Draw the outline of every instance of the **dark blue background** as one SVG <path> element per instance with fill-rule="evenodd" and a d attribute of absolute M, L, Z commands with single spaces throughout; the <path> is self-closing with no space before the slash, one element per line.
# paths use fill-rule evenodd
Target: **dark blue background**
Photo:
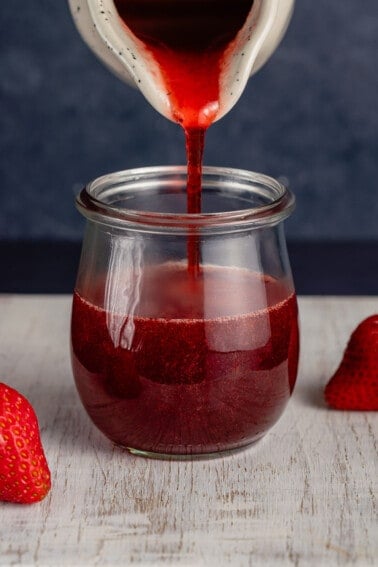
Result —
<path fill-rule="evenodd" d="M 293 240 L 313 239 L 360 240 L 378 238 L 378 205 L 377 190 L 378 168 L 378 0 L 298 0 L 294 17 L 287 36 L 272 60 L 249 84 L 241 100 L 230 114 L 210 129 L 205 160 L 207 164 L 247 168 L 287 178 L 297 196 L 298 206 L 295 215 L 288 223 L 288 235 Z M 0 204 L 0 239 L 41 239 L 80 240 L 83 223 L 73 205 L 73 197 L 82 184 L 96 176 L 113 170 L 146 165 L 184 163 L 182 134 L 178 127 L 158 115 L 137 91 L 122 84 L 100 64 L 82 42 L 72 22 L 65 0 L 13 0 L 0 3 L 0 165 L 1 181 Z"/>

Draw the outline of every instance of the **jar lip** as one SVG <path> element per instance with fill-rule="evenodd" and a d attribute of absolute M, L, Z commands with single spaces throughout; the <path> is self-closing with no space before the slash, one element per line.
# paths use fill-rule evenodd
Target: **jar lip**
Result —
<path fill-rule="evenodd" d="M 179 229 L 214 229 L 233 226 L 237 227 L 254 225 L 258 226 L 276 224 L 289 216 L 295 207 L 295 197 L 289 189 L 279 181 L 267 175 L 241 169 L 209 166 L 203 166 L 203 177 L 204 181 L 214 178 L 220 180 L 225 179 L 222 183 L 226 186 L 233 183 L 232 179 L 249 185 L 254 192 L 270 191 L 271 201 L 266 204 L 244 209 L 228 211 L 195 214 L 169 213 L 136 210 L 118 207 L 104 202 L 99 194 L 102 188 L 121 187 L 127 184 L 144 180 L 152 180 L 158 176 L 180 176 L 185 180 L 187 170 L 186 166 L 153 166 L 124 170 L 104 175 L 93 180 L 86 185 L 76 198 L 76 204 L 80 212 L 87 218 L 104 224 L 130 228 L 130 225 L 150 227 L 164 230 Z"/>

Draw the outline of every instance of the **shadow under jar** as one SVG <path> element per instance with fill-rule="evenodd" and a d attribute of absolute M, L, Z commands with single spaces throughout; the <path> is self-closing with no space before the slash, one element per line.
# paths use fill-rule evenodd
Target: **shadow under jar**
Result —
<path fill-rule="evenodd" d="M 297 305 L 284 236 L 283 223 L 294 207 L 294 198 L 286 188 L 274 179 L 247 171 L 204 167 L 201 215 L 186 215 L 186 167 L 155 167 L 120 172 L 101 177 L 84 188 L 76 202 L 87 223 L 72 309 L 72 365 L 78 392 L 86 410 L 95 424 L 109 439 L 135 453 L 150 456 L 208 455 L 243 447 L 261 438 L 279 418 L 287 403 L 296 381 L 298 357 Z"/>

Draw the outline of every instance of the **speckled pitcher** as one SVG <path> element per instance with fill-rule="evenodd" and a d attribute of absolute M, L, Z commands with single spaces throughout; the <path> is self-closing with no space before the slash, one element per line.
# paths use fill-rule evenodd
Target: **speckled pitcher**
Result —
<path fill-rule="evenodd" d="M 84 40 L 102 61 L 117 75 L 124 81 L 138 86 L 146 98 L 154 108 L 168 119 L 173 120 L 170 103 L 163 84 L 158 66 L 134 35 L 123 26 L 116 9 L 113 0 L 68 0 L 74 20 Z M 285 32 L 293 11 L 294 0 L 254 0 L 252 8 L 243 27 L 238 34 L 234 50 L 228 54 L 221 77 L 221 86 L 220 109 L 216 118 L 221 118 L 232 108 L 241 95 L 250 75 L 254 74 L 268 59 L 277 47 Z M 253 34 L 249 33 L 252 26 Z"/>

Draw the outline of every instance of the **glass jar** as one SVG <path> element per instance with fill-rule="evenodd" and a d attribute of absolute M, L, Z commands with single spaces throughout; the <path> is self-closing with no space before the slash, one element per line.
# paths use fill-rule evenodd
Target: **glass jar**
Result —
<path fill-rule="evenodd" d="M 202 214 L 186 215 L 186 167 L 153 167 L 113 173 L 95 180 L 82 190 L 76 204 L 87 222 L 72 310 L 72 365 L 78 391 L 85 408 L 95 425 L 111 440 L 137 454 L 156 456 L 208 455 L 243 447 L 261 438 L 280 417 L 292 392 L 296 378 L 298 358 L 297 306 L 284 235 L 283 221 L 294 209 L 294 197 L 283 185 L 270 177 L 241 170 L 206 167 L 203 173 Z"/>

